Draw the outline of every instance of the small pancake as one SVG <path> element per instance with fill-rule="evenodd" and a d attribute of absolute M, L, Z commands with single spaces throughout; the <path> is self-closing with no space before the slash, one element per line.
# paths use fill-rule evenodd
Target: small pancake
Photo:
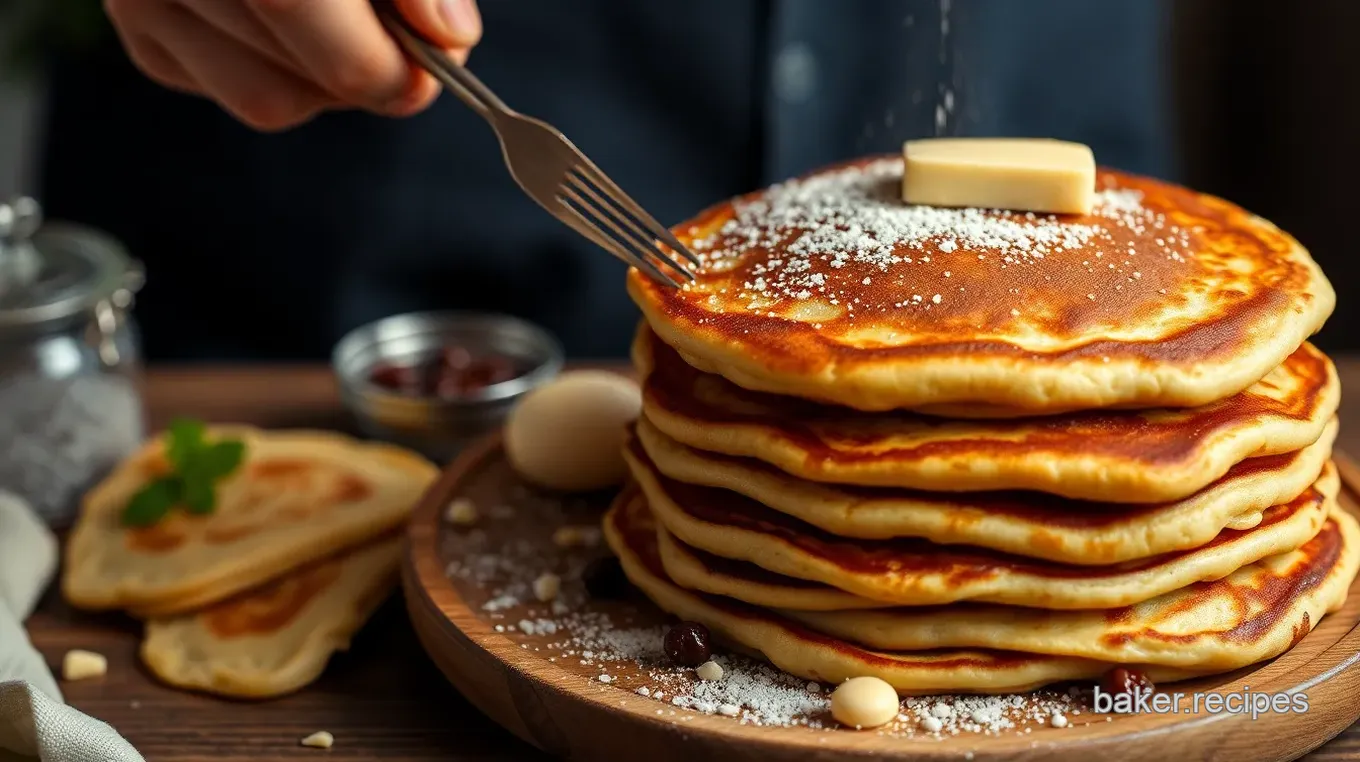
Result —
<path fill-rule="evenodd" d="M 675 481 L 732 491 L 838 536 L 858 539 L 923 538 L 942 545 L 973 545 L 1013 554 L 1078 565 L 1105 565 L 1198 547 L 1212 540 L 1223 528 L 1246 529 L 1258 524 L 1265 509 L 1298 496 L 1317 479 L 1331 453 L 1338 426 L 1334 418 L 1318 441 L 1296 452 L 1245 459 L 1212 485 L 1180 501 L 1140 505 L 1079 501 L 1031 492 L 949 494 L 885 488 L 827 485 L 799 480 L 757 460 L 718 455 L 687 447 L 664 435 L 643 416 L 636 424 L 637 439 L 658 471 Z"/>
<path fill-rule="evenodd" d="M 336 434 L 311 431 L 264 431 L 248 427 L 209 427 L 208 439 L 235 438 L 246 443 L 244 464 L 218 485 L 216 509 L 200 517 L 177 509 L 150 528 L 128 528 L 119 519 L 126 503 L 143 485 L 167 471 L 162 439 L 152 440 L 88 493 L 68 543 L 62 584 L 63 596 L 76 607 L 91 609 L 123 608 L 160 616 L 192 610 L 252 588 L 295 568 L 366 541 L 399 526 L 439 472 L 432 464 L 415 454 L 390 445 L 362 442 Z"/>
<path fill-rule="evenodd" d="M 942 648 L 981 648 L 1015 650 L 1124 663 L 1150 663 L 1194 669 L 1232 670 L 1280 654 L 1318 623 L 1323 615 L 1341 607 L 1360 566 L 1360 529 L 1351 515 L 1335 508 L 1319 534 L 1296 551 L 1271 556 L 1219 580 L 1197 583 L 1130 607 L 1091 611 L 1054 611 L 984 604 L 957 604 L 935 607 L 904 607 L 875 610 L 815 610 L 800 605 L 784 610 L 781 602 L 801 603 L 809 597 L 826 603 L 843 591 L 773 574 L 750 564 L 719 559 L 681 544 L 658 527 L 659 552 L 665 573 L 679 586 L 722 595 L 715 587 L 728 589 L 738 601 L 781 610 L 779 614 L 825 634 L 876 649 L 908 651 Z M 681 567 L 698 567 L 708 583 L 697 589 L 675 574 L 679 557 Z"/>
<path fill-rule="evenodd" d="M 147 623 L 140 657 L 158 678 L 171 685 L 232 697 L 261 698 L 282 695 L 304 687 L 320 675 L 333 652 L 347 649 L 351 638 L 396 585 L 402 540 L 399 533 L 296 570 L 274 581 L 203 610 L 171 619 L 154 619 Z"/>
<path fill-rule="evenodd" d="M 1055 609 L 1095 609 L 1131 605 L 1199 581 L 1217 579 L 1268 556 L 1298 548 L 1319 532 L 1340 488 L 1335 467 L 1329 463 L 1316 483 L 1295 499 L 1267 510 L 1258 526 L 1245 530 L 1224 529 L 1212 542 L 1199 548 L 1110 566 L 1070 566 L 962 546 L 941 546 L 913 538 L 874 541 L 840 538 L 732 492 L 680 483 L 659 474 L 634 439 L 624 451 L 633 475 L 657 521 L 684 543 L 724 558 L 750 562 L 778 574 L 826 584 L 861 597 L 901 605 L 932 605 L 968 600 Z"/>
<path fill-rule="evenodd" d="M 874 411 L 935 406 L 947 412 L 971 404 L 1010 407 L 1041 413 L 1119 405 L 1137 407 L 1202 405 L 1240 392 L 1264 377 L 1321 327 L 1334 308 L 1335 292 L 1305 248 L 1275 226 L 1228 202 L 1156 180 L 1108 170 L 1098 172 L 1095 208 L 1090 215 L 1058 217 L 907 205 L 901 202 L 902 157 L 849 162 L 715 206 L 675 228 L 676 235 L 703 260 L 693 281 L 676 290 L 629 271 L 628 292 L 657 333 L 699 367 L 748 388 Z"/>
<path fill-rule="evenodd" d="M 1258 384 L 1237 396 L 1197 409 L 1073 413 L 1054 417 L 989 421 L 955 421 L 905 413 L 867 414 L 746 390 L 718 376 L 697 371 L 643 327 L 633 346 L 634 361 L 643 379 L 643 413 L 653 425 L 672 439 L 699 450 L 760 460 L 807 481 L 952 492 L 999 490 L 1035 490 L 1077 499 L 1137 503 L 1180 500 L 1208 486 L 1245 458 L 1293 452 L 1317 441 L 1340 404 L 1340 383 L 1330 359 L 1306 344 Z"/>
<path fill-rule="evenodd" d="M 763 656 L 779 669 L 802 678 L 835 684 L 853 677 L 872 675 L 884 680 L 905 696 L 947 693 L 1014 693 L 1032 690 L 1054 682 L 1096 678 L 1114 666 L 1102 661 L 1010 651 L 947 649 L 912 652 L 873 651 L 815 632 L 785 617 L 723 597 L 699 594 L 684 590 L 668 580 L 656 554 L 654 526 L 643 501 L 635 499 L 638 493 L 625 489 L 606 516 L 604 526 L 606 541 L 618 556 L 627 578 L 661 609 L 680 618 L 705 624 L 724 644 Z M 1131 664 L 1158 684 L 1195 676 L 1202 673 L 1160 666 Z"/>

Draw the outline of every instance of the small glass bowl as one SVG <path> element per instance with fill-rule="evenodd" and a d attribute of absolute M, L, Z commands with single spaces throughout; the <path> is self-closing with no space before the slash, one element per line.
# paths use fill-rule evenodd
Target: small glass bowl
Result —
<path fill-rule="evenodd" d="M 425 312 L 391 316 L 357 328 L 340 340 L 332 354 L 332 363 L 346 408 L 353 414 L 364 435 L 412 448 L 441 463 L 451 459 L 466 444 L 501 424 L 511 408 L 526 394 L 559 374 L 565 357 L 560 343 L 544 329 L 522 319 L 500 314 L 461 312 Z M 372 381 L 372 374 L 382 365 L 412 366 L 432 362 L 448 347 L 461 347 L 474 357 L 496 356 L 510 361 L 520 373 L 514 377 L 452 396 L 417 395 L 388 389 Z"/>

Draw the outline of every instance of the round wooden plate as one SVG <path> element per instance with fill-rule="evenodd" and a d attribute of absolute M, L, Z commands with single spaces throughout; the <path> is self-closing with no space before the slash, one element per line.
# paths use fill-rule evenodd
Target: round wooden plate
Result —
<path fill-rule="evenodd" d="M 636 665 L 593 662 L 590 653 L 563 649 L 564 632 L 533 625 L 547 604 L 537 603 L 525 582 L 537 567 L 562 575 L 562 598 L 576 610 L 630 626 L 660 625 L 665 616 L 638 597 L 599 603 L 581 590 L 580 569 L 590 557 L 608 552 L 602 545 L 563 551 L 551 539 L 558 526 L 593 526 L 612 495 L 566 498 L 543 495 L 518 482 L 505 459 L 497 436 L 466 451 L 443 475 L 414 513 L 402 575 L 407 606 L 418 637 L 438 668 L 477 707 L 519 737 L 549 753 L 574 759 L 684 761 L 895 759 L 1070 760 L 1117 758 L 1130 761 L 1220 759 L 1242 762 L 1295 759 L 1335 736 L 1360 716 L 1360 581 L 1343 609 L 1331 615 L 1287 653 L 1267 663 L 1233 673 L 1166 686 L 1165 691 L 1231 693 L 1305 692 L 1309 709 L 1302 713 L 1207 713 L 1102 715 L 1085 711 L 1062 730 L 1041 724 L 989 734 L 967 732 L 952 736 L 751 725 L 729 717 L 704 714 L 636 694 L 636 688 L 652 683 L 646 670 Z M 443 518 L 446 507 L 457 498 L 470 500 L 481 516 L 474 527 L 452 527 Z M 1352 512 L 1360 511 L 1360 471 L 1338 456 L 1344 482 L 1343 503 Z M 516 577 L 496 561 L 500 550 L 523 566 Z M 470 553 L 470 542 L 485 550 L 479 557 Z M 516 625 L 527 617 L 527 633 Z"/>

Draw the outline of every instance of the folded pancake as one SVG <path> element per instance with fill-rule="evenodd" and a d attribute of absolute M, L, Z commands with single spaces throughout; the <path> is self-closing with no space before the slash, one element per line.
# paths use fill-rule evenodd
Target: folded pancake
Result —
<path fill-rule="evenodd" d="M 633 346 L 634 361 L 643 377 L 643 413 L 654 426 L 672 439 L 699 450 L 762 460 L 797 478 L 816 482 L 895 487 L 948 492 L 1021 489 L 1041 491 L 1077 499 L 1140 503 L 1178 500 L 1200 491 L 1245 458 L 1296 451 L 1317 441 L 1340 404 L 1340 384 L 1331 361 L 1311 345 L 1302 346 L 1260 382 L 1241 394 L 1197 409 L 1085 412 L 1052 417 L 987 421 L 955 421 L 907 413 L 869 414 L 746 390 L 716 375 L 698 372 L 643 327 Z"/>
<path fill-rule="evenodd" d="M 984 604 L 886 608 L 875 610 L 809 610 L 800 605 L 777 613 L 822 633 L 874 649 L 915 651 L 942 648 L 980 648 L 1014 650 L 1123 663 L 1149 663 L 1193 669 L 1231 670 L 1278 655 L 1317 625 L 1322 616 L 1342 606 L 1360 565 L 1360 529 L 1351 515 L 1337 507 L 1317 536 L 1295 551 L 1274 555 L 1215 581 L 1197 583 L 1129 607 L 1090 611 L 1054 611 Z M 780 610 L 784 602 L 825 601 L 849 595 L 831 588 L 773 574 L 754 565 L 717 558 L 683 545 L 658 527 L 659 554 L 665 574 L 680 587 L 719 594 L 722 587 L 739 601 Z M 674 573 L 677 568 L 697 567 L 707 584 L 696 588 Z"/>
<path fill-rule="evenodd" d="M 228 696 L 248 698 L 274 697 L 300 689 L 320 675 L 333 652 L 347 649 L 351 638 L 396 585 L 402 537 L 397 533 L 293 571 L 268 584 L 194 613 L 147 622 L 141 653 L 142 660 L 157 677 L 170 685 Z"/>
<path fill-rule="evenodd" d="M 654 526 L 643 502 L 635 499 L 637 492 L 625 489 L 604 520 L 605 536 L 631 582 L 661 609 L 684 620 L 701 622 L 728 646 L 762 656 L 778 668 L 795 676 L 835 684 L 853 677 L 871 675 L 885 680 L 902 694 L 975 693 L 1014 693 L 1035 689 L 1054 682 L 1097 678 L 1115 665 L 1095 660 L 1011 651 L 972 649 L 941 649 L 912 652 L 875 651 L 823 635 L 778 614 L 726 598 L 686 591 L 668 580 L 656 554 Z M 1203 672 L 1161 666 L 1132 664 L 1158 684 L 1195 676 Z"/>
<path fill-rule="evenodd" d="M 1335 502 L 1340 482 L 1330 462 L 1316 483 L 1292 501 L 1267 509 L 1259 525 L 1247 530 L 1225 529 L 1209 543 L 1197 548 L 1109 566 L 1075 566 L 1026 558 L 978 548 L 941 546 L 920 539 L 860 540 L 838 537 L 732 492 L 676 482 L 658 473 L 634 439 L 625 452 L 632 473 L 657 521 L 684 543 L 724 558 L 749 562 L 778 574 L 826 584 L 864 598 L 901 605 L 930 605 L 969 600 L 1054 609 L 1094 609 L 1131 605 L 1202 580 L 1215 580 L 1267 556 L 1296 549 L 1318 533 Z"/>
<path fill-rule="evenodd" d="M 206 437 L 240 439 L 246 444 L 244 463 L 218 485 L 216 510 L 206 516 L 175 510 L 151 527 L 133 528 L 120 524 L 125 503 L 145 484 L 168 470 L 161 438 L 147 444 L 86 495 L 67 548 L 62 585 L 64 596 L 75 606 L 92 609 L 127 608 L 148 616 L 183 612 L 216 602 L 294 569 L 380 535 L 402 524 L 438 471 L 423 458 L 394 446 L 362 442 L 336 434 L 308 431 L 267 431 L 246 427 L 210 427 Z"/>
<path fill-rule="evenodd" d="M 697 450 L 670 439 L 644 417 L 636 423 L 636 439 L 661 474 L 676 481 L 732 491 L 837 536 L 866 539 L 918 537 L 943 545 L 972 545 L 1035 558 L 1080 565 L 1105 565 L 1202 546 L 1226 528 L 1247 529 L 1259 523 L 1265 510 L 1300 495 L 1318 478 L 1332 451 L 1338 425 L 1334 418 L 1318 441 L 1296 452 L 1247 459 L 1232 467 L 1219 481 L 1180 501 L 1137 505 L 1072 500 L 1034 492 L 945 493 L 819 484 L 798 479 L 757 460 L 720 455 Z"/>
<path fill-rule="evenodd" d="M 1114 171 L 1098 172 L 1095 208 L 1089 216 L 1055 216 L 905 205 L 900 199 L 902 160 L 898 157 L 840 165 L 715 206 L 674 230 L 703 261 L 693 282 L 674 290 L 630 270 L 628 290 L 657 334 L 697 366 L 748 388 L 875 411 L 936 406 L 949 413 L 969 404 L 1013 407 L 1040 413 L 1118 405 L 1141 407 L 1202 405 L 1236 393 L 1259 381 L 1319 329 L 1334 307 L 1335 292 L 1304 247 L 1271 224 L 1228 202 L 1159 181 Z"/>

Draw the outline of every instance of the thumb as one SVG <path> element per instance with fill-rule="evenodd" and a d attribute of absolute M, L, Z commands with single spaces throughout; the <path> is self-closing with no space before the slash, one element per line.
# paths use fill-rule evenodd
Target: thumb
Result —
<path fill-rule="evenodd" d="M 482 34 L 482 22 L 475 0 L 395 0 L 395 4 L 406 19 L 433 43 L 446 48 L 465 51 L 478 43 Z"/>

